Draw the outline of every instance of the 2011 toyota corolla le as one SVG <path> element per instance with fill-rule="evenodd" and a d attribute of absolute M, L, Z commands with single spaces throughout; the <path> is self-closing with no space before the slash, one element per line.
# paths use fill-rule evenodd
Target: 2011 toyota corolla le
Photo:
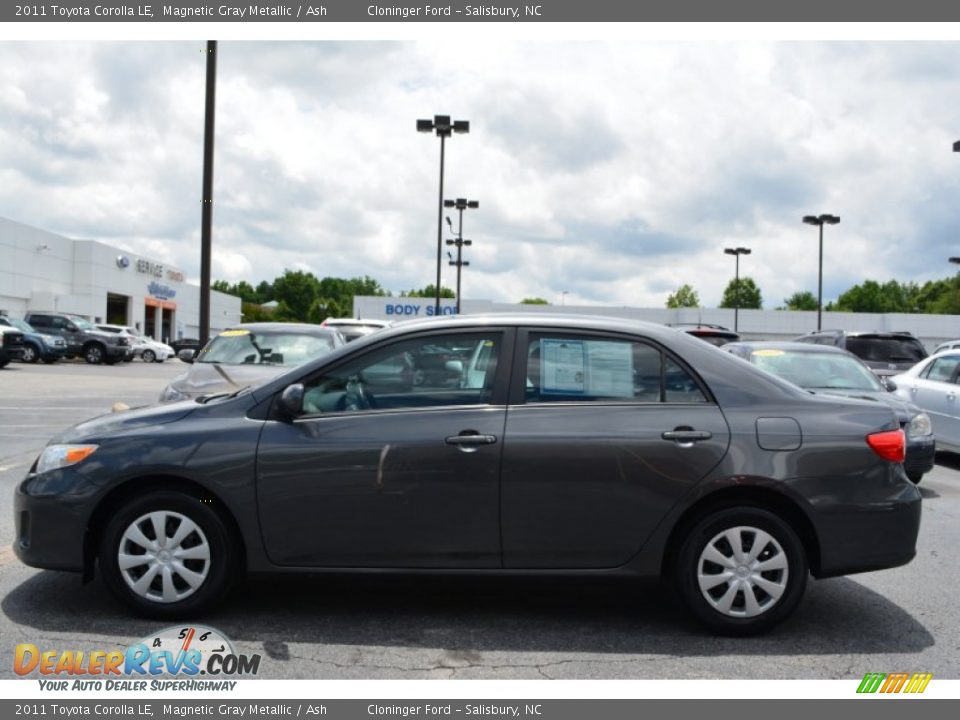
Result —
<path fill-rule="evenodd" d="M 246 570 L 258 572 L 388 570 L 655 576 L 669 578 L 693 614 L 716 631 L 741 635 L 765 630 L 793 612 L 810 575 L 824 577 L 903 565 L 913 559 L 921 512 L 920 493 L 903 472 L 904 437 L 893 411 L 876 403 L 808 393 L 678 330 L 638 322 L 580 316 L 489 315 L 410 322 L 378 332 L 254 388 L 104 416 L 81 424 L 51 440 L 16 491 L 16 554 L 30 566 L 100 574 L 113 594 L 137 611 L 166 618 L 197 615 L 221 598 Z M 390 375 L 426 346 L 445 349 L 445 371 L 419 385 Z"/>

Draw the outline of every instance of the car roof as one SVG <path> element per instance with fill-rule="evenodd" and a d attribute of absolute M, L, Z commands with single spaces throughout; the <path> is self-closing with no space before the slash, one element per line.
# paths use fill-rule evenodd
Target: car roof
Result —
<path fill-rule="evenodd" d="M 322 325 L 330 326 L 331 325 L 365 325 L 386 327 L 390 325 L 389 321 L 377 319 L 338 318 L 328 318 L 323 321 Z"/>
<path fill-rule="evenodd" d="M 279 332 L 290 331 L 301 332 L 307 334 L 325 334 L 337 332 L 335 328 L 327 328 L 320 325 L 310 323 L 264 322 L 257 322 L 255 323 L 243 323 L 229 327 L 227 330 L 258 330 L 264 332 Z"/>

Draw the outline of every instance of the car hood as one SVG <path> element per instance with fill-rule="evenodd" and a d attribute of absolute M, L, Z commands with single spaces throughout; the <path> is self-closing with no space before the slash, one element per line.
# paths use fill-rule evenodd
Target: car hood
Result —
<path fill-rule="evenodd" d="M 900 423 L 909 422 L 912 417 L 920 411 L 918 407 L 887 391 L 849 390 L 835 388 L 809 389 L 816 394 L 839 396 L 874 401 L 887 406 L 894 410 Z"/>
<path fill-rule="evenodd" d="M 292 369 L 291 366 L 242 364 L 237 365 L 198 362 L 191 365 L 188 370 L 172 380 L 170 386 L 187 397 L 195 397 L 206 394 L 222 392 L 231 392 L 247 386 L 256 386 Z"/>
<path fill-rule="evenodd" d="M 70 428 L 51 440 L 50 443 L 76 442 L 112 434 L 131 428 L 160 425 L 180 420 L 198 407 L 196 401 L 188 400 L 170 404 L 145 406 L 116 412 L 107 413 L 83 422 Z"/>

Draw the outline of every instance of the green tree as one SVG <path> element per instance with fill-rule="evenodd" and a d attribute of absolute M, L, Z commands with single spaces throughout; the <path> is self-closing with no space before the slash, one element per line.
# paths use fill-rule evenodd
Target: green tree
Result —
<path fill-rule="evenodd" d="M 700 307 L 700 300 L 697 292 L 688 284 L 684 284 L 668 296 L 665 306 L 668 308 L 695 308 Z"/>
<path fill-rule="evenodd" d="M 818 305 L 816 296 L 810 291 L 798 291 L 789 297 L 784 299 L 784 306 L 782 309 L 797 311 L 810 310 L 817 310 Z"/>
<path fill-rule="evenodd" d="M 282 276 L 276 279 L 273 284 L 274 298 L 284 306 L 282 314 L 284 320 L 306 321 L 314 301 L 318 298 L 320 282 L 313 273 L 300 270 L 294 271 L 287 269 Z M 277 307 L 277 314 L 281 315 L 281 308 Z"/>
<path fill-rule="evenodd" d="M 761 292 L 751 277 L 743 277 L 739 279 L 739 307 L 742 309 L 762 309 L 762 297 Z M 724 292 L 720 306 L 722 308 L 735 308 L 737 301 L 737 280 L 731 280 Z"/>
<path fill-rule="evenodd" d="M 901 284 L 894 279 L 882 284 L 873 280 L 867 280 L 850 288 L 839 296 L 835 304 L 835 308 L 840 311 L 870 313 L 908 313 L 917 311 L 915 300 L 920 291 L 914 283 Z"/>
<path fill-rule="evenodd" d="M 432 298 L 436 298 L 436 288 L 435 284 L 431 284 L 420 290 L 411 290 L 407 291 L 406 296 L 411 297 Z M 453 290 L 442 285 L 440 295 L 443 298 L 454 298 L 455 294 Z"/>
<path fill-rule="evenodd" d="M 521 304 L 534 305 L 547 305 L 551 304 L 545 299 L 540 297 L 529 297 L 523 298 L 520 302 Z"/>

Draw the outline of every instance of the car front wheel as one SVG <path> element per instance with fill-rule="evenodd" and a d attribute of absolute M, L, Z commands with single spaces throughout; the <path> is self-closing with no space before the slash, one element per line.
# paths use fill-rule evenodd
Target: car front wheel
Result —
<path fill-rule="evenodd" d="M 23 346 L 21 359 L 23 362 L 32 364 L 37 363 L 40 356 L 38 348 L 31 343 L 25 343 Z"/>
<path fill-rule="evenodd" d="M 166 619 L 183 618 L 203 612 L 223 598 L 237 574 L 236 559 L 228 530 L 221 516 L 202 500 L 179 492 L 157 491 L 131 501 L 113 515 L 102 536 L 99 551 L 99 563 L 107 587 L 119 600 L 140 614 Z"/>
<path fill-rule="evenodd" d="M 783 620 L 792 613 L 801 599 L 807 579 L 808 567 L 803 545 L 790 525 L 777 515 L 763 509 L 750 507 L 734 507 L 716 511 L 701 519 L 688 534 L 677 556 L 675 577 L 682 599 L 697 618 L 717 633 L 746 636 L 764 632 Z"/>
<path fill-rule="evenodd" d="M 144 350 L 142 354 L 142 360 L 145 362 L 152 363 L 156 361 L 156 354 L 151 350 Z"/>

